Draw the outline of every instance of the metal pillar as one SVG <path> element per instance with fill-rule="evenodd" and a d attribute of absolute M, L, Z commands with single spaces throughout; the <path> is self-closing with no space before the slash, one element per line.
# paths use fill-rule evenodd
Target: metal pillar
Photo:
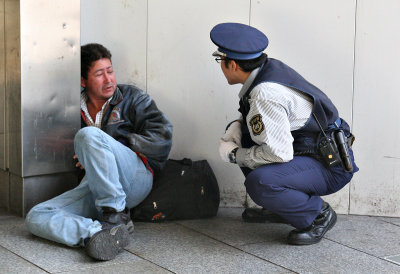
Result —
<path fill-rule="evenodd" d="M 0 0 L 0 197 L 0 206 L 23 217 L 32 206 L 61 193 L 77 184 L 72 158 L 73 154 L 73 136 L 80 127 L 79 108 L 80 74 L 80 0 Z"/>

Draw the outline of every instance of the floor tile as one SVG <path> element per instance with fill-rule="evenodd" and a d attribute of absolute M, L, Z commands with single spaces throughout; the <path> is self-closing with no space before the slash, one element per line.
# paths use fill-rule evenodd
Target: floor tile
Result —
<path fill-rule="evenodd" d="M 9 251 L 1 247 L 0 248 L 0 273 L 46 273 L 46 272 L 37 267 Z"/>
<path fill-rule="evenodd" d="M 75 274 L 90 274 L 94 273 L 99 274 L 109 274 L 111 273 L 116 274 L 123 273 L 136 274 L 134 273 L 141 274 L 151 273 L 158 274 L 172 273 L 148 261 L 142 260 L 141 261 L 137 261 L 130 263 L 116 263 L 112 264 L 95 266 L 85 269 L 81 269 L 73 271 L 64 272 L 62 273 Z"/>
<path fill-rule="evenodd" d="M 396 225 L 400 226 L 400 218 L 388 217 L 380 217 L 378 218 L 386 222 Z"/>
<path fill-rule="evenodd" d="M 87 256 L 83 248 L 73 248 L 37 237 L 33 235 L 28 231 L 22 218 L 16 218 L 14 219 L 10 219 L 0 222 L 0 245 L 21 257 L 47 271 L 52 272 L 60 272 L 71 271 L 89 268 L 94 266 L 105 267 L 119 263 L 130 263 L 143 260 L 126 251 L 118 255 L 116 259 L 106 262 L 96 262 Z"/>
<path fill-rule="evenodd" d="M 250 253 L 287 268 L 299 273 L 388 273 L 400 273 L 400 266 L 384 260 L 344 246 L 323 238 L 319 244 L 308 246 L 299 246 L 281 245 L 274 243 L 258 243 L 240 247 Z"/>
<path fill-rule="evenodd" d="M 400 254 L 396 255 L 390 256 L 388 256 L 384 258 L 384 259 L 394 263 L 398 265 L 400 265 Z"/>
<path fill-rule="evenodd" d="M 127 249 L 141 257 L 161 265 L 171 271 L 177 273 L 291 273 L 290 271 L 248 254 L 233 247 L 212 239 L 180 225 L 173 223 L 152 224 L 136 223 L 135 239 Z"/>
<path fill-rule="evenodd" d="M 337 223 L 333 229 L 327 233 L 326 238 L 361 251 L 378 257 L 382 257 L 391 255 L 400 254 L 400 226 L 395 225 L 387 222 L 378 217 L 374 217 L 350 215 L 338 215 L 338 219 Z"/>
<path fill-rule="evenodd" d="M 227 243 L 234 246 L 238 246 L 251 243 L 255 243 L 269 241 L 274 241 L 278 243 L 285 244 L 287 235 L 294 228 L 286 224 L 272 223 L 248 223 L 243 221 L 241 215 L 244 209 L 240 208 L 221 208 L 218 213 L 217 217 L 208 219 L 198 220 L 188 220 L 176 222 L 182 225 L 205 234 L 211 237 Z"/>

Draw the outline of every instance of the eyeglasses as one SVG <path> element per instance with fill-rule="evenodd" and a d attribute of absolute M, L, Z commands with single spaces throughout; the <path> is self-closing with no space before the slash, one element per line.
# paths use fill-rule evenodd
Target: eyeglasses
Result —
<path fill-rule="evenodd" d="M 216 60 L 215 61 L 218 63 L 220 63 L 224 60 L 226 59 L 222 57 L 218 57 L 214 59 Z"/>

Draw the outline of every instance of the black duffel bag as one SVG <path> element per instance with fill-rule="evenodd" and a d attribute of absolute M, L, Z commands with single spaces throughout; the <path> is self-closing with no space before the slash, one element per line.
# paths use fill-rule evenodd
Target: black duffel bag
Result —
<path fill-rule="evenodd" d="M 152 190 L 143 202 L 131 210 L 131 216 L 134 221 L 158 222 L 168 220 L 176 220 L 212 217 L 216 215 L 218 210 L 220 199 L 219 187 L 215 176 L 210 166 L 206 160 L 194 161 L 186 158 L 181 160 L 175 160 L 169 159 L 162 171 L 158 173 L 154 180 Z"/>

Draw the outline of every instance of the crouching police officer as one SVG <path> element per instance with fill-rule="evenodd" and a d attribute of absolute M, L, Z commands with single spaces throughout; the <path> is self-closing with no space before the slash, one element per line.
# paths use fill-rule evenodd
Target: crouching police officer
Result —
<path fill-rule="evenodd" d="M 221 63 L 221 68 L 229 84 L 244 84 L 239 93 L 241 118 L 229 124 L 220 142 L 219 152 L 224 161 L 238 164 L 246 177 L 245 184 L 247 191 L 254 202 L 281 218 L 296 228 L 288 234 L 288 244 L 305 245 L 317 243 L 336 223 L 336 213 L 320 196 L 335 193 L 346 185 L 358 169 L 354 162 L 351 146 L 353 137 L 346 122 L 340 118 L 337 109 L 328 97 L 320 90 L 311 84 L 290 67 L 278 60 L 270 58 L 263 52 L 268 45 L 268 39 L 263 33 L 253 27 L 236 23 L 223 23 L 215 26 L 210 33 L 211 40 L 218 48 L 214 54 L 216 61 Z"/>

